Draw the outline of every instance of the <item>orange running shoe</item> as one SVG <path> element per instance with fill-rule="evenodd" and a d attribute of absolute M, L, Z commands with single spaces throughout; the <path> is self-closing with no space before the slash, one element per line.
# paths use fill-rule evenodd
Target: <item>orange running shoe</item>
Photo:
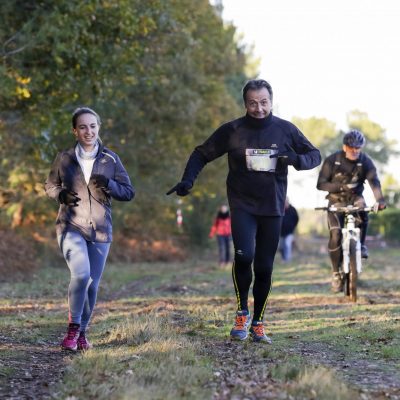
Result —
<path fill-rule="evenodd" d="M 250 331 L 251 335 L 254 342 L 264 342 L 270 344 L 272 343 L 272 340 L 265 334 L 263 322 L 261 321 L 253 321 L 252 326 L 251 324 Z"/>
<path fill-rule="evenodd" d="M 231 331 L 230 332 L 231 339 L 238 340 L 245 340 L 248 336 L 248 328 L 250 324 L 250 313 L 247 311 L 243 311 L 241 310 L 236 312 L 235 324 Z"/>

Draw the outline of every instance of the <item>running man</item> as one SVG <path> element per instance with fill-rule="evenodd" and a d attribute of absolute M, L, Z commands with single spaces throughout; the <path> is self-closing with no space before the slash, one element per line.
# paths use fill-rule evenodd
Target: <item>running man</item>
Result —
<path fill-rule="evenodd" d="M 320 153 L 293 124 L 272 114 L 272 106 L 273 92 L 270 84 L 263 79 L 248 81 L 243 90 L 243 97 L 246 115 L 222 125 L 202 144 L 196 147 L 189 158 L 181 181 L 166 194 L 176 192 L 179 197 L 188 195 L 197 176 L 206 164 L 227 153 L 229 171 L 227 179 L 227 193 L 231 214 L 232 234 L 235 252 L 232 275 L 237 301 L 237 309 L 235 323 L 230 333 L 232 339 L 245 340 L 248 336 L 249 325 L 251 335 L 254 341 L 271 343 L 271 339 L 265 334 L 263 319 L 271 284 L 273 264 L 278 245 L 287 189 L 288 165 L 293 166 L 297 170 L 311 169 L 319 165 L 321 161 Z M 255 278 L 253 287 L 254 305 L 254 313 L 251 319 L 248 303 L 248 295 L 253 277 L 253 268 Z"/>

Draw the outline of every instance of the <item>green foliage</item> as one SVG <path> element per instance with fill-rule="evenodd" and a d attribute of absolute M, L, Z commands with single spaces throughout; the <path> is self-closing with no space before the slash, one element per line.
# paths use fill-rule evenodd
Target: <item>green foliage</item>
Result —
<path fill-rule="evenodd" d="M 377 123 L 369 119 L 367 113 L 356 110 L 353 110 L 347 114 L 347 121 L 349 130 L 354 129 L 360 130 L 367 137 L 367 143 L 364 150 L 373 160 L 382 165 L 386 164 L 391 156 L 399 154 L 395 149 L 397 142 L 394 140 L 389 140 L 386 136 L 385 129 Z M 342 144 L 343 136 L 347 131 L 336 130 L 335 124 L 324 118 L 311 117 L 307 119 L 297 118 L 293 118 L 293 122 L 310 140 L 314 145 L 320 149 L 323 158 L 334 152 L 342 149 Z"/>
<path fill-rule="evenodd" d="M 70 115 L 75 107 L 85 104 L 97 110 L 103 120 L 101 133 L 105 144 L 118 152 L 139 192 L 134 203 L 114 208 L 115 223 L 134 233 L 145 231 L 156 234 L 170 230 L 174 227 L 175 200 L 164 196 L 165 191 L 178 180 L 186 160 L 194 146 L 205 139 L 218 125 L 241 112 L 237 96 L 246 79 L 247 49 L 237 43 L 233 25 L 224 25 L 220 16 L 207 0 L 161 1 L 120 0 L 115 2 L 109 0 L 24 2 L 15 0 L 0 3 L 0 58 L 0 84 L 2 88 L 0 99 L 0 123 L 1 193 L 12 188 L 16 197 L 10 202 L 20 204 L 20 222 L 53 220 L 54 215 L 48 213 L 50 201 L 44 201 L 43 184 L 56 151 L 71 145 L 74 141 L 70 132 Z M 209 167 L 218 182 L 222 181 L 224 173 L 215 165 Z M 223 184 L 211 185 L 211 190 L 220 195 L 224 192 Z M 206 196 L 205 189 L 199 195 Z"/>
<path fill-rule="evenodd" d="M 370 221 L 369 234 L 379 234 L 383 236 L 388 240 L 398 241 L 400 237 L 400 210 L 393 208 L 389 208 L 380 213 L 370 215 Z"/>
<path fill-rule="evenodd" d="M 196 190 L 193 195 L 190 204 L 184 208 L 183 215 L 183 226 L 184 230 L 188 235 L 193 245 L 200 248 L 206 247 L 209 241 L 208 238 L 209 231 L 219 207 L 223 202 L 218 200 L 220 199 L 214 195 L 209 193 L 203 197 L 200 190 Z"/>
<path fill-rule="evenodd" d="M 400 184 L 392 174 L 387 174 L 383 180 L 382 183 L 382 189 L 385 195 L 385 197 L 387 204 L 388 205 L 392 207 L 398 207 L 400 203 Z"/>
<path fill-rule="evenodd" d="M 337 136 L 336 128 L 334 123 L 324 118 L 319 118 L 313 117 L 306 119 L 295 117 L 292 122 L 296 125 L 313 144 L 318 148 L 326 146 L 329 142 Z"/>
<path fill-rule="evenodd" d="M 349 128 L 359 130 L 365 134 L 367 141 L 364 151 L 371 156 L 372 159 L 384 164 L 388 162 L 390 156 L 399 154 L 394 149 L 397 142 L 394 140 L 387 139 L 384 128 L 377 123 L 369 119 L 367 113 L 356 110 L 354 110 L 348 114 L 347 119 Z"/>

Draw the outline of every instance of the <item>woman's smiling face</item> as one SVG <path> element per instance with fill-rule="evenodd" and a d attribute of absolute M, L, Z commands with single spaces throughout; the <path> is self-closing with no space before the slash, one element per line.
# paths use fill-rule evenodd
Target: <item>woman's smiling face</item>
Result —
<path fill-rule="evenodd" d="M 94 146 L 95 146 L 98 139 L 99 130 L 100 126 L 95 115 L 88 113 L 80 115 L 77 119 L 76 128 L 73 129 L 73 132 L 77 140 L 84 150 L 87 151 L 93 150 Z"/>

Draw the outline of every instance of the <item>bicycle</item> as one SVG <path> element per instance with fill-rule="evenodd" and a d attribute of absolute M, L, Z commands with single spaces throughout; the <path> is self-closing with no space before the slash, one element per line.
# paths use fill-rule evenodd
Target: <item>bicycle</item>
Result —
<path fill-rule="evenodd" d="M 342 248 L 342 270 L 341 272 L 344 285 L 344 294 L 353 302 L 357 302 L 357 282 L 358 276 L 362 271 L 361 243 L 360 240 L 360 228 L 356 226 L 356 214 L 360 212 L 368 212 L 375 211 L 373 207 L 357 207 L 352 205 L 342 206 L 336 206 L 332 205 L 328 207 L 316 207 L 315 210 L 321 210 L 344 214 L 344 225 L 342 229 L 341 250 Z"/>

